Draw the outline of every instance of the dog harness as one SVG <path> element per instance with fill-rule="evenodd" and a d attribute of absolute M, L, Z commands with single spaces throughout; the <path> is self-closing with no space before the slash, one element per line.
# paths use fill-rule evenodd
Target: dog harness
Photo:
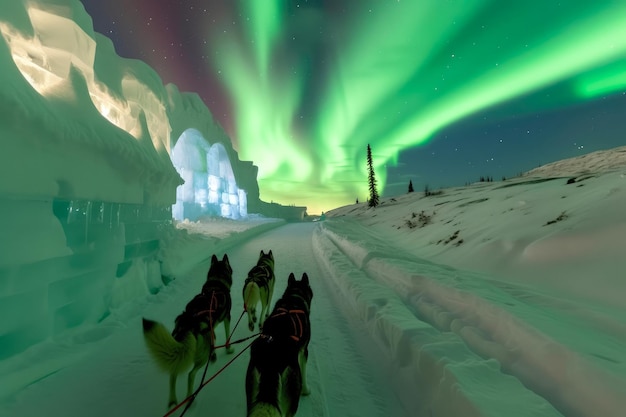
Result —
<path fill-rule="evenodd" d="M 203 310 L 199 310 L 193 314 L 194 317 L 199 317 L 207 315 L 210 317 L 212 313 L 217 312 L 217 307 L 221 304 L 218 300 L 218 295 L 221 295 L 223 299 L 225 294 L 220 294 L 216 291 L 211 291 L 210 294 L 203 294 L 206 298 L 210 298 L 208 309 Z"/>
<path fill-rule="evenodd" d="M 302 337 L 303 337 L 304 331 L 303 317 L 306 315 L 305 311 L 300 309 L 288 309 L 280 307 L 277 308 L 275 313 L 270 316 L 270 318 L 275 317 L 288 316 L 291 320 L 293 332 L 289 337 L 296 342 L 299 342 Z"/>
<path fill-rule="evenodd" d="M 204 297 L 209 299 L 208 305 L 208 309 L 200 310 L 196 311 L 193 315 L 193 317 L 202 319 L 208 322 L 209 327 L 202 332 L 204 333 L 211 332 L 212 342 L 215 342 L 215 336 L 213 327 L 214 325 L 213 321 L 213 317 L 214 313 L 218 313 L 219 307 L 226 305 L 227 301 L 227 296 L 222 289 L 210 289 L 209 291 L 201 293 Z"/>
<path fill-rule="evenodd" d="M 267 286 L 268 281 L 272 273 L 271 268 L 266 265 L 257 265 L 251 270 L 246 279 L 244 285 L 250 282 L 254 282 L 260 286 Z"/>

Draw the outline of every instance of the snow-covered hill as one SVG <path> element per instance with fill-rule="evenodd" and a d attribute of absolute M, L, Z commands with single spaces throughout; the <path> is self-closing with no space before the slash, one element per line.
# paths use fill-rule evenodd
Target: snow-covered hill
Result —
<path fill-rule="evenodd" d="M 469 186 L 438 190 L 426 197 L 422 191 L 382 200 L 379 207 L 372 209 L 363 203 L 337 208 L 326 213 L 329 219 L 341 218 L 366 227 L 375 235 L 415 256 L 458 268 L 491 274 L 494 280 L 530 285 L 573 298 L 580 298 L 604 305 L 622 307 L 626 288 L 626 147 L 548 164 L 520 177 L 500 182 L 480 182 Z"/>
<path fill-rule="evenodd" d="M 476 415 L 522 415 L 621 416 L 626 406 L 626 307 L 626 168 L 623 163 L 624 147 L 610 151 L 555 163 L 513 180 L 473 184 L 467 187 L 440 190 L 428 196 L 417 192 L 385 200 L 375 209 L 361 203 L 329 211 L 316 236 L 319 259 L 326 260 L 328 273 L 354 313 L 394 361 L 404 377 L 432 390 L 433 382 L 439 387 L 427 396 L 430 406 L 446 415 L 474 415 L 463 408 L 475 408 Z M 409 401 L 416 394 L 404 391 L 404 398 Z"/>

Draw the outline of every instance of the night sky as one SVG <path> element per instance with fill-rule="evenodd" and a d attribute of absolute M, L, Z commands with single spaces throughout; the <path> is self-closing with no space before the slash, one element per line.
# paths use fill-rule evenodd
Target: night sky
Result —
<path fill-rule="evenodd" d="M 552 161 L 626 144 L 626 0 L 538 0 L 516 1 L 488 0 L 114 0 L 81 0 L 94 22 L 94 29 L 112 39 L 119 55 L 143 60 L 159 73 L 164 83 L 175 83 L 181 90 L 197 92 L 230 136 L 241 158 L 259 165 L 259 182 L 262 200 L 308 206 L 311 214 L 367 198 L 366 146 L 372 147 L 376 175 L 383 197 L 405 193 L 411 179 L 416 189 L 462 185 L 487 175 L 499 180 Z"/>

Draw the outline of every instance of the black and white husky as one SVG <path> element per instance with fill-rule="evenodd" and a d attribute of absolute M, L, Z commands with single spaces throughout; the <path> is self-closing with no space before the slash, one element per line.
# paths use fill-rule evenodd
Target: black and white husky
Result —
<path fill-rule="evenodd" d="M 184 311 L 176 318 L 174 330 L 170 333 L 163 324 L 143 318 L 143 333 L 145 342 L 152 357 L 158 366 L 170 374 L 168 409 L 177 405 L 176 388 L 176 383 L 178 375 L 193 366 L 188 375 L 187 384 L 187 397 L 194 392 L 194 382 L 197 371 L 205 365 L 209 357 L 213 363 L 217 357 L 214 350 L 215 344 L 215 328 L 223 322 L 227 341 L 230 333 L 230 314 L 232 302 L 230 292 L 232 284 L 232 270 L 226 254 L 221 261 L 213 254 L 205 283 L 202 288 L 202 292 L 194 297 L 186 306 Z M 227 345 L 227 352 L 232 354 L 233 348 Z"/>
<path fill-rule="evenodd" d="M 259 302 L 261 303 L 261 311 L 259 317 L 259 329 L 263 328 L 263 323 L 269 314 L 270 307 L 273 294 L 275 280 L 274 267 L 274 258 L 271 250 L 266 254 L 261 250 L 257 264 L 250 270 L 244 283 L 243 292 L 244 307 L 247 313 L 248 319 L 248 327 L 250 331 L 254 331 L 254 327 L 257 320 L 256 309 Z"/>
<path fill-rule="evenodd" d="M 292 272 L 288 280 L 288 285 L 281 299 L 278 300 L 270 316 L 265 321 L 262 334 L 252 343 L 249 364 L 246 377 L 247 417 L 293 417 L 298 409 L 300 395 L 309 395 L 306 376 L 306 367 L 308 356 L 308 346 L 311 335 L 309 312 L 313 295 L 306 272 L 298 282 Z"/>

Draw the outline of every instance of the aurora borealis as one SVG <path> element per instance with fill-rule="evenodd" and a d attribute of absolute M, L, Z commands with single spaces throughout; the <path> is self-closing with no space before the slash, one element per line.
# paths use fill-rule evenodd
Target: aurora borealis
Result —
<path fill-rule="evenodd" d="M 505 2 L 496 0 L 303 0 L 179 1 L 119 0 L 107 2 L 83 0 L 97 30 L 112 38 L 119 55 L 142 59 L 157 70 L 165 82 L 173 82 L 183 90 L 197 91 L 229 134 L 242 159 L 253 161 L 259 168 L 259 183 L 262 200 L 308 206 L 310 214 L 367 198 L 365 151 L 368 143 L 372 147 L 377 178 L 384 196 L 404 191 L 410 177 L 415 184 L 426 183 L 436 186 L 460 185 L 481 175 L 509 176 L 543 163 L 595 150 L 626 144 L 626 0 Z"/>

